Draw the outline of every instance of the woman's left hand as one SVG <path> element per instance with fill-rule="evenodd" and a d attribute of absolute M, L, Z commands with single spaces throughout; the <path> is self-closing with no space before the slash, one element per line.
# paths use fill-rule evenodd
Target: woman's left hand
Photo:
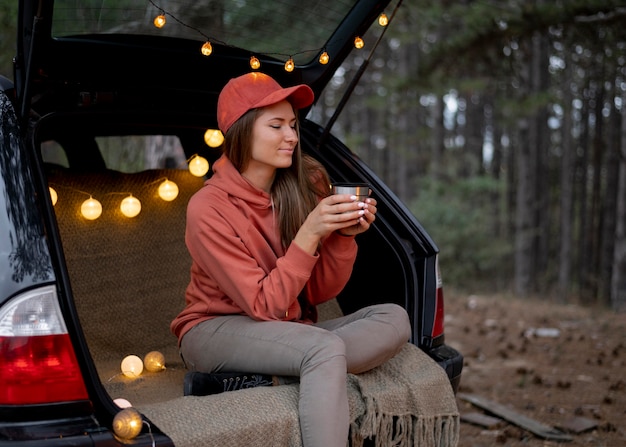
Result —
<path fill-rule="evenodd" d="M 352 236 L 357 235 L 364 232 L 368 230 L 376 218 L 377 206 L 376 208 L 377 202 L 374 198 L 369 197 L 365 201 L 365 206 L 363 207 L 364 213 L 359 219 L 357 223 L 342 229 L 338 230 L 339 233 L 346 236 Z"/>

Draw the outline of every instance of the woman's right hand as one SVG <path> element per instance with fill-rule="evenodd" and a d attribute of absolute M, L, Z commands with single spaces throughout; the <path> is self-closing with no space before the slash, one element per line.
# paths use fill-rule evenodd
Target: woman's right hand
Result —
<path fill-rule="evenodd" d="M 293 240 L 300 248 L 313 255 L 316 251 L 319 243 L 326 236 L 335 231 L 358 225 L 368 211 L 368 204 L 358 201 L 356 197 L 348 194 L 335 194 L 327 197 L 321 200 L 308 216 Z"/>

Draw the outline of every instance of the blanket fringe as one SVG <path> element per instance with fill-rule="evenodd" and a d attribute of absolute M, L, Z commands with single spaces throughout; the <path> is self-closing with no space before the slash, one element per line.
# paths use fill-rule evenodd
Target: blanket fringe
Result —
<path fill-rule="evenodd" d="M 360 421 L 355 421 L 351 426 L 351 447 L 363 447 L 365 439 L 375 438 L 375 447 L 455 447 L 459 441 L 460 420 L 458 414 L 440 415 L 428 417 L 424 416 L 382 414 L 374 412 L 366 412 L 366 416 Z"/>

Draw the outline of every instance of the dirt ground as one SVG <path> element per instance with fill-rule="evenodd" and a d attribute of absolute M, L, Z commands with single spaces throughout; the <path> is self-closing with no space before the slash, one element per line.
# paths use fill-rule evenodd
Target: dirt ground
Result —
<path fill-rule="evenodd" d="M 507 446 L 511 447 L 582 446 L 615 447 L 626 446 L 626 314 L 616 314 L 605 309 L 592 309 L 576 305 L 560 305 L 538 300 L 522 300 L 505 297 L 478 296 L 446 291 L 446 342 L 464 354 L 465 364 L 457 401 L 462 418 L 459 447 Z M 463 395 L 478 396 L 504 406 L 509 410 L 569 434 L 572 441 L 560 442 L 541 438 L 515 424 L 505 421 L 485 426 L 462 420 L 473 413 L 493 415 L 467 402 Z"/>

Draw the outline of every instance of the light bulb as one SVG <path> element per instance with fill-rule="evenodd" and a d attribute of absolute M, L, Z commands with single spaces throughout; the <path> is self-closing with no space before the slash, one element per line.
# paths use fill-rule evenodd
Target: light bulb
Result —
<path fill-rule="evenodd" d="M 358 36 L 357 36 L 354 41 L 354 44 L 355 48 L 360 49 L 364 47 L 364 42 L 362 38 Z"/>
<path fill-rule="evenodd" d="M 329 60 L 329 56 L 327 52 L 325 51 L 320 55 L 319 59 L 319 63 L 323 65 L 328 64 Z"/>
<path fill-rule="evenodd" d="M 295 64 L 292 58 L 290 57 L 288 61 L 285 64 L 284 68 L 287 72 L 291 72 L 294 70 L 295 66 Z"/>
<path fill-rule="evenodd" d="M 138 199 L 131 195 L 123 199 L 120 205 L 120 209 L 122 213 L 127 217 L 132 218 L 136 216 L 140 213 L 141 209 L 141 203 Z"/>
<path fill-rule="evenodd" d="M 57 192 L 51 187 L 49 187 L 49 192 L 52 204 L 54 205 L 52 206 L 56 205 L 58 198 Z"/>
<path fill-rule="evenodd" d="M 179 188 L 175 183 L 166 179 L 159 185 L 158 190 L 158 194 L 160 198 L 166 201 L 170 201 L 174 200 L 177 196 L 179 192 Z"/>
<path fill-rule="evenodd" d="M 130 407 L 122 410 L 116 414 L 113 420 L 113 431 L 118 437 L 124 440 L 129 440 L 133 439 L 139 435 L 141 431 L 143 422 L 140 412 L 134 408 Z"/>
<path fill-rule="evenodd" d="M 384 27 L 388 25 L 389 21 L 389 20 L 385 13 L 381 13 L 378 20 L 379 25 Z"/>
<path fill-rule="evenodd" d="M 189 166 L 189 170 L 193 175 L 197 177 L 201 177 L 205 175 L 209 169 L 209 164 L 207 160 L 203 157 L 196 155 L 195 154 L 191 160 L 190 159 Z"/>
<path fill-rule="evenodd" d="M 211 55 L 212 51 L 213 51 L 211 43 L 208 41 L 204 43 L 201 48 L 201 52 L 204 56 L 208 56 Z"/>
<path fill-rule="evenodd" d="M 261 64 L 260 63 L 259 59 L 254 56 L 251 56 L 250 61 L 250 65 L 252 69 L 259 69 Z"/>
<path fill-rule="evenodd" d="M 124 375 L 130 378 L 136 378 L 142 373 L 143 369 L 143 364 L 142 359 L 135 355 L 129 355 L 122 360 L 121 366 L 121 370 Z"/>
<path fill-rule="evenodd" d="M 100 217 L 102 213 L 102 205 L 98 200 L 94 199 L 90 195 L 90 198 L 84 201 L 81 206 L 81 213 L 83 217 L 89 220 L 94 220 Z"/>
<path fill-rule="evenodd" d="M 160 14 L 156 16 L 153 22 L 156 28 L 162 28 L 166 23 L 166 18 L 164 14 Z"/>
<path fill-rule="evenodd" d="M 132 407 L 132 404 L 127 400 L 123 398 L 115 398 L 113 402 L 120 408 L 122 409 Z"/>
<path fill-rule="evenodd" d="M 148 352 L 144 358 L 144 365 L 146 370 L 150 372 L 159 372 L 165 370 L 165 357 L 161 352 L 157 351 Z"/>
<path fill-rule="evenodd" d="M 224 140 L 224 137 L 221 131 L 217 129 L 207 129 L 204 135 L 204 140 L 206 144 L 210 147 L 215 148 L 220 147 Z"/>

